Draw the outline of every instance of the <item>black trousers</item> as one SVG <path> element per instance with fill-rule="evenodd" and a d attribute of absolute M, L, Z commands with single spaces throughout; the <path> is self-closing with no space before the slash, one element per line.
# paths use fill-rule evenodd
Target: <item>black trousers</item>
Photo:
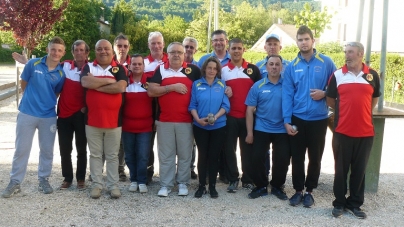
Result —
<path fill-rule="evenodd" d="M 247 136 L 246 122 L 245 118 L 235 118 L 227 115 L 226 128 L 226 140 L 224 148 L 225 156 L 225 161 L 227 164 L 227 168 L 228 174 L 227 179 L 230 181 L 237 181 L 239 178 L 239 174 L 237 164 L 237 158 L 236 154 L 237 148 L 237 141 L 239 142 L 241 159 L 241 168 L 243 172 L 241 179 L 242 183 L 246 184 L 253 183 L 251 178 L 248 174 L 249 165 L 252 163 L 252 144 L 248 144 L 245 142 L 246 134 Z"/>
<path fill-rule="evenodd" d="M 334 133 L 332 142 L 335 164 L 335 170 L 334 185 L 333 187 L 335 199 L 333 202 L 333 206 L 341 206 L 349 208 L 359 208 L 364 202 L 365 172 L 372 146 L 374 137 L 364 137 L 354 138 L 335 132 Z M 349 168 L 351 168 L 351 172 L 349 182 L 349 188 L 350 194 L 348 198 L 344 197 L 347 193 L 347 180 Z"/>
<path fill-rule="evenodd" d="M 198 148 L 198 161 L 197 166 L 199 177 L 199 181 L 200 185 L 206 185 L 206 174 L 208 171 L 209 177 L 209 185 L 216 185 L 216 178 L 218 171 L 219 161 L 219 157 L 224 140 L 223 141 L 222 137 L 226 132 L 225 127 L 220 128 L 212 130 L 206 130 L 194 125 L 193 126 L 193 131 L 196 144 Z"/>
<path fill-rule="evenodd" d="M 62 176 L 64 177 L 64 181 L 71 182 L 73 181 L 73 171 L 71 155 L 73 148 L 72 144 L 73 140 L 73 134 L 75 137 L 75 142 L 77 153 L 77 161 L 76 180 L 85 180 L 86 171 L 87 163 L 87 154 L 86 150 L 87 144 L 87 140 L 85 132 L 85 122 L 84 118 L 85 114 L 79 111 L 69 117 L 65 118 L 58 118 L 57 121 L 58 133 L 59 147 L 61 158 Z"/>
<path fill-rule="evenodd" d="M 290 143 L 288 134 L 284 133 L 268 133 L 260 131 L 254 130 L 253 153 L 253 157 L 251 165 L 249 165 L 250 169 L 249 174 L 252 178 L 255 185 L 260 188 L 268 186 L 268 180 L 266 172 L 265 162 L 266 162 L 265 158 L 268 152 L 270 144 L 272 144 L 272 175 L 271 186 L 279 188 L 285 183 L 289 164 L 290 164 L 291 153 L 290 150 Z"/>
<path fill-rule="evenodd" d="M 150 147 L 149 160 L 147 166 L 147 175 L 149 178 L 153 177 L 154 173 L 154 151 L 153 149 L 155 140 L 156 132 L 157 131 L 153 131 L 151 137 L 151 143 Z"/>
<path fill-rule="evenodd" d="M 327 129 L 327 119 L 312 121 L 306 121 L 292 115 L 292 123 L 298 127 L 298 133 L 294 136 L 290 136 L 292 160 L 292 178 L 293 186 L 296 191 L 302 191 L 306 186 L 306 191 L 310 192 L 318 186 L 318 181 L 320 173 L 322 156 L 324 151 L 326 133 Z M 308 162 L 307 178 L 305 174 L 305 162 L 306 148 L 308 154 L 309 164 Z"/>

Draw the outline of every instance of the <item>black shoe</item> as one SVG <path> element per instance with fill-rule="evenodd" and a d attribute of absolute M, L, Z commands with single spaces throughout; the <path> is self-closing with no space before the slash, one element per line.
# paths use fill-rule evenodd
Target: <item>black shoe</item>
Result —
<path fill-rule="evenodd" d="M 127 181 L 127 177 L 125 173 L 124 172 L 120 172 L 119 175 L 119 181 L 123 182 Z"/>
<path fill-rule="evenodd" d="M 296 192 L 289 200 L 290 205 L 292 206 L 296 206 L 300 204 L 303 198 L 302 192 Z"/>
<path fill-rule="evenodd" d="M 337 218 L 341 217 L 343 214 L 344 208 L 341 206 L 335 206 L 332 211 L 332 215 Z"/>
<path fill-rule="evenodd" d="M 303 200 L 303 206 L 307 208 L 311 208 L 311 207 L 314 203 L 314 199 L 311 193 L 306 193 L 305 195 L 304 193 Z"/>
<path fill-rule="evenodd" d="M 256 187 L 248 194 L 248 198 L 253 199 L 260 197 L 267 196 L 268 194 L 267 188 L 266 187 L 262 187 L 260 188 Z"/>
<path fill-rule="evenodd" d="M 356 218 L 361 219 L 365 219 L 367 216 L 365 212 L 364 212 L 359 208 L 345 208 L 346 212 L 347 211 L 356 217 Z"/>
<path fill-rule="evenodd" d="M 230 183 L 228 179 L 224 176 L 219 174 L 219 180 L 223 182 L 225 184 L 229 184 Z"/>
<path fill-rule="evenodd" d="M 284 190 L 280 188 L 274 187 L 272 187 L 271 190 L 271 194 L 276 196 L 278 198 L 282 200 L 287 200 L 288 198 Z"/>
<path fill-rule="evenodd" d="M 210 185 L 209 188 L 209 193 L 212 199 L 213 198 L 218 198 L 218 193 L 215 188 L 215 185 Z"/>
<path fill-rule="evenodd" d="M 242 186 L 243 189 L 250 190 L 254 189 L 254 185 L 251 183 L 243 183 Z"/>
<path fill-rule="evenodd" d="M 203 185 L 199 185 L 199 187 L 197 191 L 195 193 L 194 197 L 197 198 L 201 198 L 205 193 L 206 195 L 206 187 Z"/>
<path fill-rule="evenodd" d="M 191 172 L 191 179 L 197 179 L 197 175 L 194 171 L 193 169 Z"/>
<path fill-rule="evenodd" d="M 233 181 L 229 183 L 229 185 L 227 189 L 227 192 L 231 193 L 235 193 L 237 191 L 239 182 L 237 179 L 237 181 Z"/>

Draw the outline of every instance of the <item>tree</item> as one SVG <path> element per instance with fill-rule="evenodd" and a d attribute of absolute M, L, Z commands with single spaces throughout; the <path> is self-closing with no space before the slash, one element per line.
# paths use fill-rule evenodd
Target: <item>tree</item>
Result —
<path fill-rule="evenodd" d="M 54 23 L 60 20 L 63 12 L 66 8 L 70 0 L 63 1 L 58 9 L 54 5 L 54 1 L 50 0 L 28 0 L 24 1 L 6 0 L 0 0 L 0 29 L 6 31 L 12 31 L 17 43 L 24 48 L 25 53 L 29 56 L 31 52 L 48 32 L 51 30 Z"/>
<path fill-rule="evenodd" d="M 117 1 L 113 9 L 113 14 L 111 22 L 112 26 L 111 31 L 111 33 L 116 35 L 124 32 L 124 26 L 129 22 L 134 22 L 134 20 L 135 14 L 133 9 L 132 6 L 125 1 L 123 0 L 118 1 L 120 2 Z"/>
<path fill-rule="evenodd" d="M 94 48 L 95 44 L 100 38 L 100 32 L 99 27 L 97 23 L 98 16 L 93 3 L 91 0 L 71 0 L 68 6 L 64 12 L 63 19 L 64 20 L 56 22 L 53 28 L 47 36 L 54 36 L 56 35 L 62 37 L 65 42 L 67 46 L 66 50 L 70 52 L 70 45 L 75 41 L 79 39 L 83 40 L 91 47 L 89 48 Z M 47 43 L 43 43 L 40 45 L 47 45 Z"/>
<path fill-rule="evenodd" d="M 331 21 L 332 15 L 327 13 L 327 8 L 326 6 L 322 12 L 316 11 L 312 12 L 312 9 L 309 3 L 305 3 L 304 8 L 300 13 L 294 16 L 294 20 L 297 28 L 298 26 L 304 25 L 308 26 L 314 33 L 314 37 L 320 37 L 321 33 L 323 33 L 325 29 L 326 28 L 330 28 L 330 26 L 328 25 Z"/>

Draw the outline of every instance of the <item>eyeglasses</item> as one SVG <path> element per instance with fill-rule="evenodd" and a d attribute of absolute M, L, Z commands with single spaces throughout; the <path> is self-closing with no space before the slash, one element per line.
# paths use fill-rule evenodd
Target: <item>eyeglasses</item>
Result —
<path fill-rule="evenodd" d="M 211 41 L 215 42 L 224 42 L 227 40 L 223 39 L 215 39 Z"/>
<path fill-rule="evenodd" d="M 128 48 L 128 45 L 117 44 L 117 47 L 120 48 L 124 47 L 125 49 Z"/>
<path fill-rule="evenodd" d="M 186 45 L 185 46 L 186 49 L 191 49 L 192 50 L 196 48 L 194 46 Z"/>
<path fill-rule="evenodd" d="M 167 53 L 170 53 L 168 54 L 177 55 L 181 55 L 185 53 L 181 51 L 172 51 Z"/>

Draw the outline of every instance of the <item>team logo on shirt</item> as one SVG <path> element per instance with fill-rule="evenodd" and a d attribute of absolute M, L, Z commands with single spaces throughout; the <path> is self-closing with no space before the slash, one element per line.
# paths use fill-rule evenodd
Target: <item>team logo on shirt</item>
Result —
<path fill-rule="evenodd" d="M 247 68 L 247 74 L 250 75 L 254 72 L 253 71 L 252 68 Z"/>
<path fill-rule="evenodd" d="M 149 86 L 148 82 L 145 83 L 140 86 L 146 90 L 148 90 L 148 86 Z"/>
<path fill-rule="evenodd" d="M 371 81 L 373 80 L 373 75 L 371 74 L 367 74 L 366 76 L 366 80 Z"/>
<path fill-rule="evenodd" d="M 112 69 L 112 73 L 117 73 L 119 71 L 119 67 L 113 67 Z"/>
<path fill-rule="evenodd" d="M 187 74 L 190 74 L 192 71 L 193 70 L 189 67 L 188 66 L 185 70 L 186 75 Z"/>

